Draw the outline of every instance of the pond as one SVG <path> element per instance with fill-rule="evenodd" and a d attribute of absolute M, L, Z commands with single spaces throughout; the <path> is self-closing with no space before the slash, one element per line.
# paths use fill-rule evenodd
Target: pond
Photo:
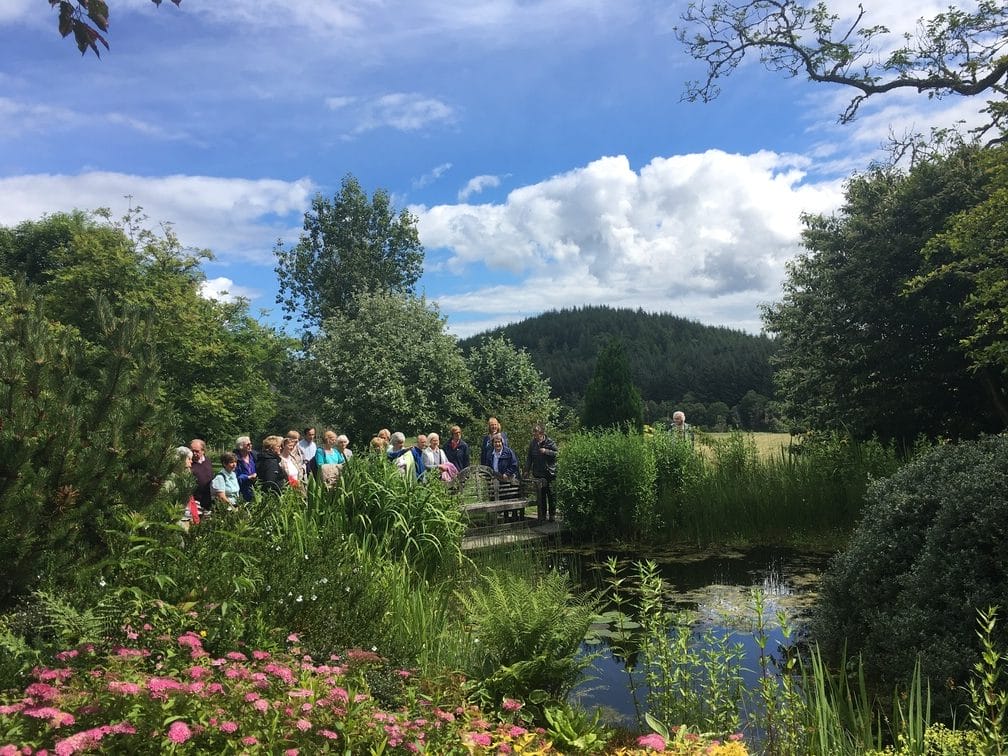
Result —
<path fill-rule="evenodd" d="M 752 632 L 756 619 L 751 592 L 756 587 L 764 594 L 763 618 L 768 640 L 767 649 L 776 652 L 785 640 L 776 616 L 782 611 L 791 627 L 798 631 L 806 624 L 821 575 L 831 555 L 767 547 L 738 550 L 700 551 L 684 547 L 645 554 L 584 549 L 560 549 L 553 553 L 558 565 L 570 570 L 584 588 L 597 589 L 605 586 L 606 560 L 612 556 L 627 566 L 644 558 L 655 562 L 667 588 L 667 599 L 675 606 L 695 613 L 693 629 L 697 637 L 709 630 L 713 635 L 741 645 L 744 684 L 752 688 L 758 680 L 760 648 Z M 603 631 L 582 646 L 582 654 L 593 659 L 582 682 L 574 690 L 571 697 L 588 711 L 599 710 L 605 722 L 633 729 L 641 728 L 638 707 L 644 704 L 646 688 L 636 653 L 621 652 L 601 623 L 594 628 Z M 637 702 L 631 689 L 637 687 Z"/>

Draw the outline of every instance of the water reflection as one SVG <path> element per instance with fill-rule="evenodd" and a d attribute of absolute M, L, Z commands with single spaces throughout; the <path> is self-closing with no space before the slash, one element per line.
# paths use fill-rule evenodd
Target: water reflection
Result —
<path fill-rule="evenodd" d="M 603 590 L 607 587 L 605 562 L 612 557 L 628 567 L 623 573 L 632 585 L 632 563 L 646 558 L 656 563 L 667 588 L 667 599 L 673 606 L 693 612 L 692 635 L 698 641 L 708 631 L 720 642 L 740 648 L 745 686 L 752 688 L 758 683 L 760 650 L 753 633 L 758 621 L 751 596 L 753 587 L 761 590 L 764 598 L 762 622 L 768 641 L 766 648 L 778 661 L 785 638 L 777 618 L 780 613 L 791 628 L 800 632 L 807 619 L 821 575 L 830 555 L 785 549 L 758 548 L 743 550 L 697 551 L 683 548 L 643 554 L 610 550 L 604 551 L 577 549 L 555 551 L 556 566 L 567 569 L 587 589 Z M 637 729 L 648 693 L 632 637 L 617 640 L 612 633 L 599 632 L 593 643 L 582 646 L 582 654 L 593 658 L 584 680 L 574 689 L 572 697 L 588 710 L 599 709 L 608 722 Z M 632 614 L 637 603 L 631 586 L 626 592 L 624 611 Z"/>

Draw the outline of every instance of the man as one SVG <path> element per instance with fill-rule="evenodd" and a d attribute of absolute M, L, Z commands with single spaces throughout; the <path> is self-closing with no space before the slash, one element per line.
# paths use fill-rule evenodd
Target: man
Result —
<path fill-rule="evenodd" d="M 527 454 L 527 469 L 530 476 L 539 482 L 540 490 L 538 505 L 538 519 L 543 520 L 548 514 L 548 521 L 555 521 L 556 505 L 555 495 L 551 487 L 551 483 L 556 477 L 556 461 L 558 450 L 555 442 L 546 436 L 545 430 L 543 425 L 538 424 L 533 427 L 532 437 Z"/>
<path fill-rule="evenodd" d="M 459 425 L 453 425 L 450 429 L 450 441 L 443 449 L 448 459 L 460 472 L 470 466 L 470 453 L 468 444 L 462 438 L 462 431 Z"/>
<path fill-rule="evenodd" d="M 405 437 L 403 433 L 398 431 L 391 434 L 390 439 L 391 448 L 387 453 L 387 458 L 395 464 L 407 477 L 411 472 L 418 480 L 422 477 L 425 471 L 422 454 L 415 446 L 404 448 Z"/>
<path fill-rule="evenodd" d="M 315 442 L 316 435 L 316 431 L 315 427 L 306 427 L 303 433 L 303 437 L 298 443 L 298 448 L 305 465 L 306 471 L 306 475 L 312 475 L 315 471 L 315 458 L 317 450 L 317 446 Z"/>
<path fill-rule="evenodd" d="M 503 432 L 500 424 L 496 417 L 489 417 L 487 424 L 487 433 L 482 440 L 481 445 L 480 464 L 486 466 L 491 466 L 489 462 L 490 457 L 493 451 L 493 436 L 497 434 L 501 435 L 505 447 L 508 448 L 508 441 L 507 434 Z"/>
<path fill-rule="evenodd" d="M 694 441 L 692 429 L 685 421 L 685 414 L 681 411 L 675 411 L 672 417 L 673 423 L 671 430 L 674 438 L 683 441 L 688 441 L 692 445 Z"/>
<path fill-rule="evenodd" d="M 518 461 L 514 451 L 505 445 L 502 433 L 494 433 L 491 439 L 492 448 L 488 465 L 493 471 L 496 476 L 504 480 L 511 480 L 518 476 Z"/>
<path fill-rule="evenodd" d="M 205 442 L 200 439 L 193 439 L 188 447 L 192 450 L 192 459 L 190 469 L 196 481 L 193 495 L 202 511 L 210 511 L 212 507 L 211 483 L 214 477 L 213 466 L 205 454 Z"/>

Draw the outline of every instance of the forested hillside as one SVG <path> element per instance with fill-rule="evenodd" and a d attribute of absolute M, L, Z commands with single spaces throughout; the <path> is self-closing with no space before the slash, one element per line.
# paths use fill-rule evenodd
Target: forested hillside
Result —
<path fill-rule="evenodd" d="M 489 336 L 502 335 L 530 353 L 537 368 L 549 379 L 555 396 L 577 409 L 593 372 L 598 352 L 610 337 L 623 340 L 634 380 L 646 403 L 645 420 L 649 422 L 669 416 L 676 409 L 684 409 L 691 424 L 714 426 L 720 417 L 725 424 L 762 429 L 774 424 L 772 370 L 768 361 L 776 346 L 772 339 L 722 327 L 707 326 L 678 316 L 598 306 L 549 311 L 533 318 L 475 335 L 461 342 L 466 351 Z"/>

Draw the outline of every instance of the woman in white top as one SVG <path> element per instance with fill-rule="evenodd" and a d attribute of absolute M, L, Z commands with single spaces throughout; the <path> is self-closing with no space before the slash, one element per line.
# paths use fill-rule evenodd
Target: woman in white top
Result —
<path fill-rule="evenodd" d="M 440 439 L 438 433 L 431 433 L 427 435 L 428 447 L 423 450 L 423 458 L 425 469 L 437 469 L 443 481 L 447 481 L 453 479 L 458 473 L 457 468 L 449 460 L 445 452 L 440 446 Z"/>

